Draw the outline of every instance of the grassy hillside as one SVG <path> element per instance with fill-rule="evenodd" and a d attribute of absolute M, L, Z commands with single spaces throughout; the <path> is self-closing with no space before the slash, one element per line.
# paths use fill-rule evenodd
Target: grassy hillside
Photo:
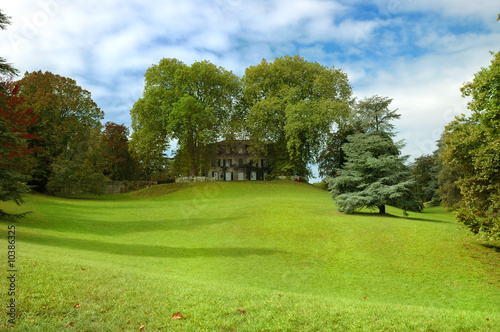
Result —
<path fill-rule="evenodd" d="M 500 251 L 498 247 L 482 244 L 452 220 L 454 216 L 437 207 L 404 218 L 401 211 L 389 208 L 390 217 L 369 213 L 344 215 L 337 212 L 327 193 L 305 183 L 267 182 L 181 184 L 163 185 L 124 195 L 109 195 L 99 198 L 59 198 L 29 195 L 21 209 L 35 211 L 16 225 L 18 277 L 16 298 L 19 330 L 53 331 L 66 328 L 81 331 L 137 330 L 144 324 L 144 330 L 271 331 L 362 330 L 407 331 L 500 331 Z M 2 303 L 7 303 L 7 282 L 1 282 Z M 2 222 L 4 231 L 0 246 L 6 249 L 7 222 Z M 171 315 L 179 311 L 185 318 L 175 321 Z M 9 204 L 11 212 L 20 209 Z M 4 256 L 2 270 L 7 271 Z"/>

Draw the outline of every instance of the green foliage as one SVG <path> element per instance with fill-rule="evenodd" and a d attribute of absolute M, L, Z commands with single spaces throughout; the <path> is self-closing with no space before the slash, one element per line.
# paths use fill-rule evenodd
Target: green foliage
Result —
<path fill-rule="evenodd" d="M 73 174 L 67 173 L 77 168 L 68 165 L 75 155 L 82 156 L 82 153 L 91 159 L 97 156 L 90 156 L 90 151 L 100 153 L 97 148 L 90 148 L 92 144 L 98 144 L 102 140 L 100 138 L 91 142 L 82 141 L 89 138 L 96 139 L 93 133 L 96 129 L 100 131 L 101 125 L 100 120 L 104 117 L 103 113 L 92 99 L 90 92 L 81 88 L 73 79 L 64 77 L 48 72 L 38 72 L 25 73 L 24 77 L 18 81 L 21 96 L 26 99 L 26 103 L 39 117 L 38 121 L 30 128 L 30 132 L 37 133 L 43 150 L 38 151 L 36 155 L 38 164 L 31 184 L 39 191 L 46 192 L 49 180 L 56 181 L 58 185 L 51 185 L 52 189 L 64 187 L 62 180 L 52 173 L 55 169 L 65 168 L 63 180 L 71 178 Z M 90 174 L 103 171 L 89 161 Z M 88 152 L 83 152 L 82 146 L 89 147 Z M 71 180 L 69 187 L 73 187 L 75 180 Z"/>
<path fill-rule="evenodd" d="M 96 127 L 93 131 L 85 132 L 86 136 L 78 136 L 79 140 L 75 140 L 68 148 L 66 152 L 59 155 L 55 158 L 51 165 L 49 180 L 47 186 L 48 191 L 52 193 L 87 193 L 99 195 L 104 192 L 107 179 L 102 172 L 107 164 L 103 156 L 102 146 L 100 143 L 101 139 L 101 131 Z"/>
<path fill-rule="evenodd" d="M 202 170 L 204 162 L 203 158 L 205 146 L 216 141 L 222 137 L 229 134 L 236 112 L 235 98 L 240 94 L 241 86 L 239 78 L 231 72 L 216 66 L 208 61 L 196 62 L 189 66 L 176 59 L 162 59 L 158 65 L 154 65 L 148 69 L 145 75 L 146 82 L 143 97 L 136 103 L 131 111 L 133 132 L 131 146 L 135 153 L 143 159 L 147 166 L 161 162 L 162 157 L 169 145 L 170 140 L 176 139 L 180 150 L 187 153 L 177 153 L 176 158 L 187 158 L 183 161 L 177 160 L 177 163 L 189 163 L 189 173 L 194 176 Z"/>
<path fill-rule="evenodd" d="M 343 167 L 346 161 L 346 157 L 342 145 L 347 142 L 347 137 L 356 133 L 376 133 L 390 136 L 394 136 L 393 130 L 395 126 L 390 122 L 394 119 L 400 118 L 400 114 L 395 113 L 398 110 L 390 110 L 389 106 L 393 99 L 376 95 L 354 103 L 351 115 L 344 118 L 336 123 L 336 131 L 328 135 L 328 138 L 322 147 L 321 153 L 317 159 L 319 172 L 322 177 L 326 176 L 335 177 L 339 169 Z"/>
<path fill-rule="evenodd" d="M 346 154 L 347 161 L 342 169 L 337 172 L 337 177 L 327 179 L 332 196 L 340 210 L 348 213 L 352 213 L 364 207 L 373 208 L 378 208 L 380 213 L 385 213 L 385 205 L 390 205 L 398 207 L 404 210 L 406 215 L 406 210 L 420 212 L 422 208 L 422 203 L 415 194 L 416 184 L 404 162 L 406 158 L 400 156 L 400 146 L 394 143 L 390 137 L 386 135 L 365 133 L 359 133 L 348 137 L 348 142 L 342 146 Z"/>
<path fill-rule="evenodd" d="M 29 187 L 25 184 L 29 179 L 33 169 L 33 159 L 31 155 L 35 152 L 36 147 L 29 148 L 27 145 L 36 139 L 36 134 L 29 134 L 28 131 L 36 120 L 31 109 L 25 107 L 25 102 L 19 96 L 19 91 L 18 86 L 9 82 L 0 81 L 0 201 L 13 201 L 19 205 L 23 202 L 22 195 L 29 191 Z M 10 215 L 0 209 L 0 218 L 11 217 L 20 217 L 25 214 Z"/>
<path fill-rule="evenodd" d="M 495 54 L 490 67 L 481 69 L 475 76 L 473 81 L 465 84 L 461 90 L 464 97 L 471 96 L 472 100 L 467 104 L 472 113 L 470 116 L 462 115 L 448 125 L 443 139 L 444 149 L 443 155 L 444 163 L 451 167 L 460 168 L 464 175 L 458 179 L 457 184 L 463 196 L 463 203 L 457 214 L 457 219 L 465 224 L 475 233 L 481 233 L 492 238 L 500 238 L 500 82 L 500 52 Z"/>
<path fill-rule="evenodd" d="M 307 164 L 313 162 L 319 154 L 321 147 L 326 141 L 334 122 L 346 116 L 349 112 L 348 104 L 351 98 L 351 89 L 346 75 L 341 70 L 322 66 L 317 63 L 308 62 L 299 56 L 285 56 L 270 63 L 264 60 L 258 65 L 247 68 L 243 79 L 245 103 L 249 106 L 249 113 L 247 119 L 247 124 L 252 137 L 259 144 L 258 148 L 268 155 L 273 166 L 273 172 L 283 175 L 308 175 Z"/>
<path fill-rule="evenodd" d="M 106 122 L 103 134 L 103 156 L 105 160 L 104 173 L 110 180 L 117 181 L 132 181 L 138 179 L 138 164 L 132 157 L 129 150 L 129 139 L 128 141 L 129 130 L 124 124 L 120 125 L 112 122 Z"/>
<path fill-rule="evenodd" d="M 376 95 L 357 102 L 355 106 L 357 118 L 356 119 L 365 132 L 372 133 L 384 133 L 390 136 L 394 136 L 393 129 L 394 131 L 394 125 L 390 122 L 394 119 L 399 119 L 401 115 L 396 113 L 397 109 L 393 110 L 389 110 L 389 106 L 393 99 L 386 97 L 381 97 Z"/>
<path fill-rule="evenodd" d="M 440 155 L 439 160 L 441 164 L 441 168 L 437 176 L 439 186 L 437 191 L 439 195 L 441 201 L 441 205 L 451 210 L 458 210 L 461 206 L 463 202 L 463 196 L 457 183 L 460 178 L 463 178 L 464 174 L 463 167 L 460 165 L 443 162 L 443 155 Z"/>
<path fill-rule="evenodd" d="M 342 148 L 343 144 L 348 143 L 347 139 L 349 136 L 363 131 L 360 127 L 356 127 L 357 125 L 354 121 L 350 121 L 342 125 L 338 125 L 336 131 L 328 135 L 328 138 L 322 149 L 318 158 L 317 158 L 319 174 L 320 177 L 335 177 L 337 173 L 344 165 L 346 161 L 346 156 L 344 151 Z"/>
<path fill-rule="evenodd" d="M 414 163 L 410 166 L 411 173 L 416 182 L 419 197 L 422 202 L 427 202 L 434 206 L 438 206 L 440 203 L 440 199 L 438 191 L 438 174 L 442 168 L 439 158 L 438 152 L 437 151 L 431 155 L 423 155 L 415 159 Z"/>

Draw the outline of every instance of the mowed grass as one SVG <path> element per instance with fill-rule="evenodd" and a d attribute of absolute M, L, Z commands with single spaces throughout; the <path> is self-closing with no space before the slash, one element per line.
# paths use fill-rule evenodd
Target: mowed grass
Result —
<path fill-rule="evenodd" d="M 144 331 L 344 331 L 348 330 L 383 331 L 500 331 L 500 250 L 497 245 L 481 243 L 441 208 L 431 208 L 404 218 L 400 210 L 388 207 L 389 217 L 369 212 L 350 215 L 338 213 L 328 193 L 303 183 L 276 181 L 266 182 L 176 184 L 163 185 L 124 195 L 108 195 L 101 197 L 57 198 L 37 195 L 26 197 L 26 203 L 20 208 L 8 204 L 9 211 L 33 210 L 32 214 L 15 224 L 17 233 L 16 261 L 18 270 L 16 283 L 17 329 L 24 331 L 54 331 L 61 330 L 90 331 L 134 331 L 142 327 Z M 7 303 L 7 281 L 0 283 L 3 304 Z M 4 230 L 0 246 L 6 248 L 7 222 L 1 222 Z M 1 271 L 6 271 L 7 252 L 5 248 Z M 179 311 L 185 319 L 174 320 L 171 315 Z"/>

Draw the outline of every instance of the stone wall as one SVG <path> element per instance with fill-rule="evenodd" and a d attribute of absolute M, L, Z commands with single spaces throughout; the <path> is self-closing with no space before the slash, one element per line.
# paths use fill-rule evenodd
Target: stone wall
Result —
<path fill-rule="evenodd" d="M 176 177 L 175 180 L 176 183 L 181 183 L 200 182 L 211 182 L 215 181 L 215 178 L 209 177 L 200 176 L 196 177 Z"/>
<path fill-rule="evenodd" d="M 105 193 L 108 194 L 126 193 L 131 191 L 135 191 L 157 185 L 159 183 L 156 181 L 113 181 L 106 184 L 106 188 Z"/>

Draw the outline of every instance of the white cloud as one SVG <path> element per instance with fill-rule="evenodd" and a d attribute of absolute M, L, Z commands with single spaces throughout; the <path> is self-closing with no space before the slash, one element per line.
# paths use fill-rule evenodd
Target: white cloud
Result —
<path fill-rule="evenodd" d="M 73 78 L 85 88 L 90 90 L 109 120 L 130 125 L 129 110 L 142 92 L 144 71 L 164 57 L 177 58 L 188 64 L 205 59 L 243 76 L 246 67 L 258 64 L 263 57 L 271 61 L 277 56 L 300 54 L 308 60 L 342 69 L 348 74 L 356 95 L 362 97 L 376 94 L 394 98 L 393 106 L 399 108 L 403 118 L 396 124 L 401 137 L 406 139 L 409 153 L 430 153 L 433 141 L 453 115 L 465 111 L 465 103 L 458 92 L 461 85 L 483 66 L 489 66 L 490 50 L 497 51 L 500 44 L 500 23 L 495 21 L 500 10 L 498 0 L 486 0 L 481 2 L 448 0 L 373 0 L 379 11 L 368 11 L 366 1 L 286 0 L 227 0 L 141 1 L 26 0 L 5 2 L 1 9 L 13 19 L 7 31 L 0 31 L 0 54 L 23 72 L 42 69 Z M 455 33 L 450 25 L 472 30 Z M 471 29 L 476 22 L 481 29 Z"/>

